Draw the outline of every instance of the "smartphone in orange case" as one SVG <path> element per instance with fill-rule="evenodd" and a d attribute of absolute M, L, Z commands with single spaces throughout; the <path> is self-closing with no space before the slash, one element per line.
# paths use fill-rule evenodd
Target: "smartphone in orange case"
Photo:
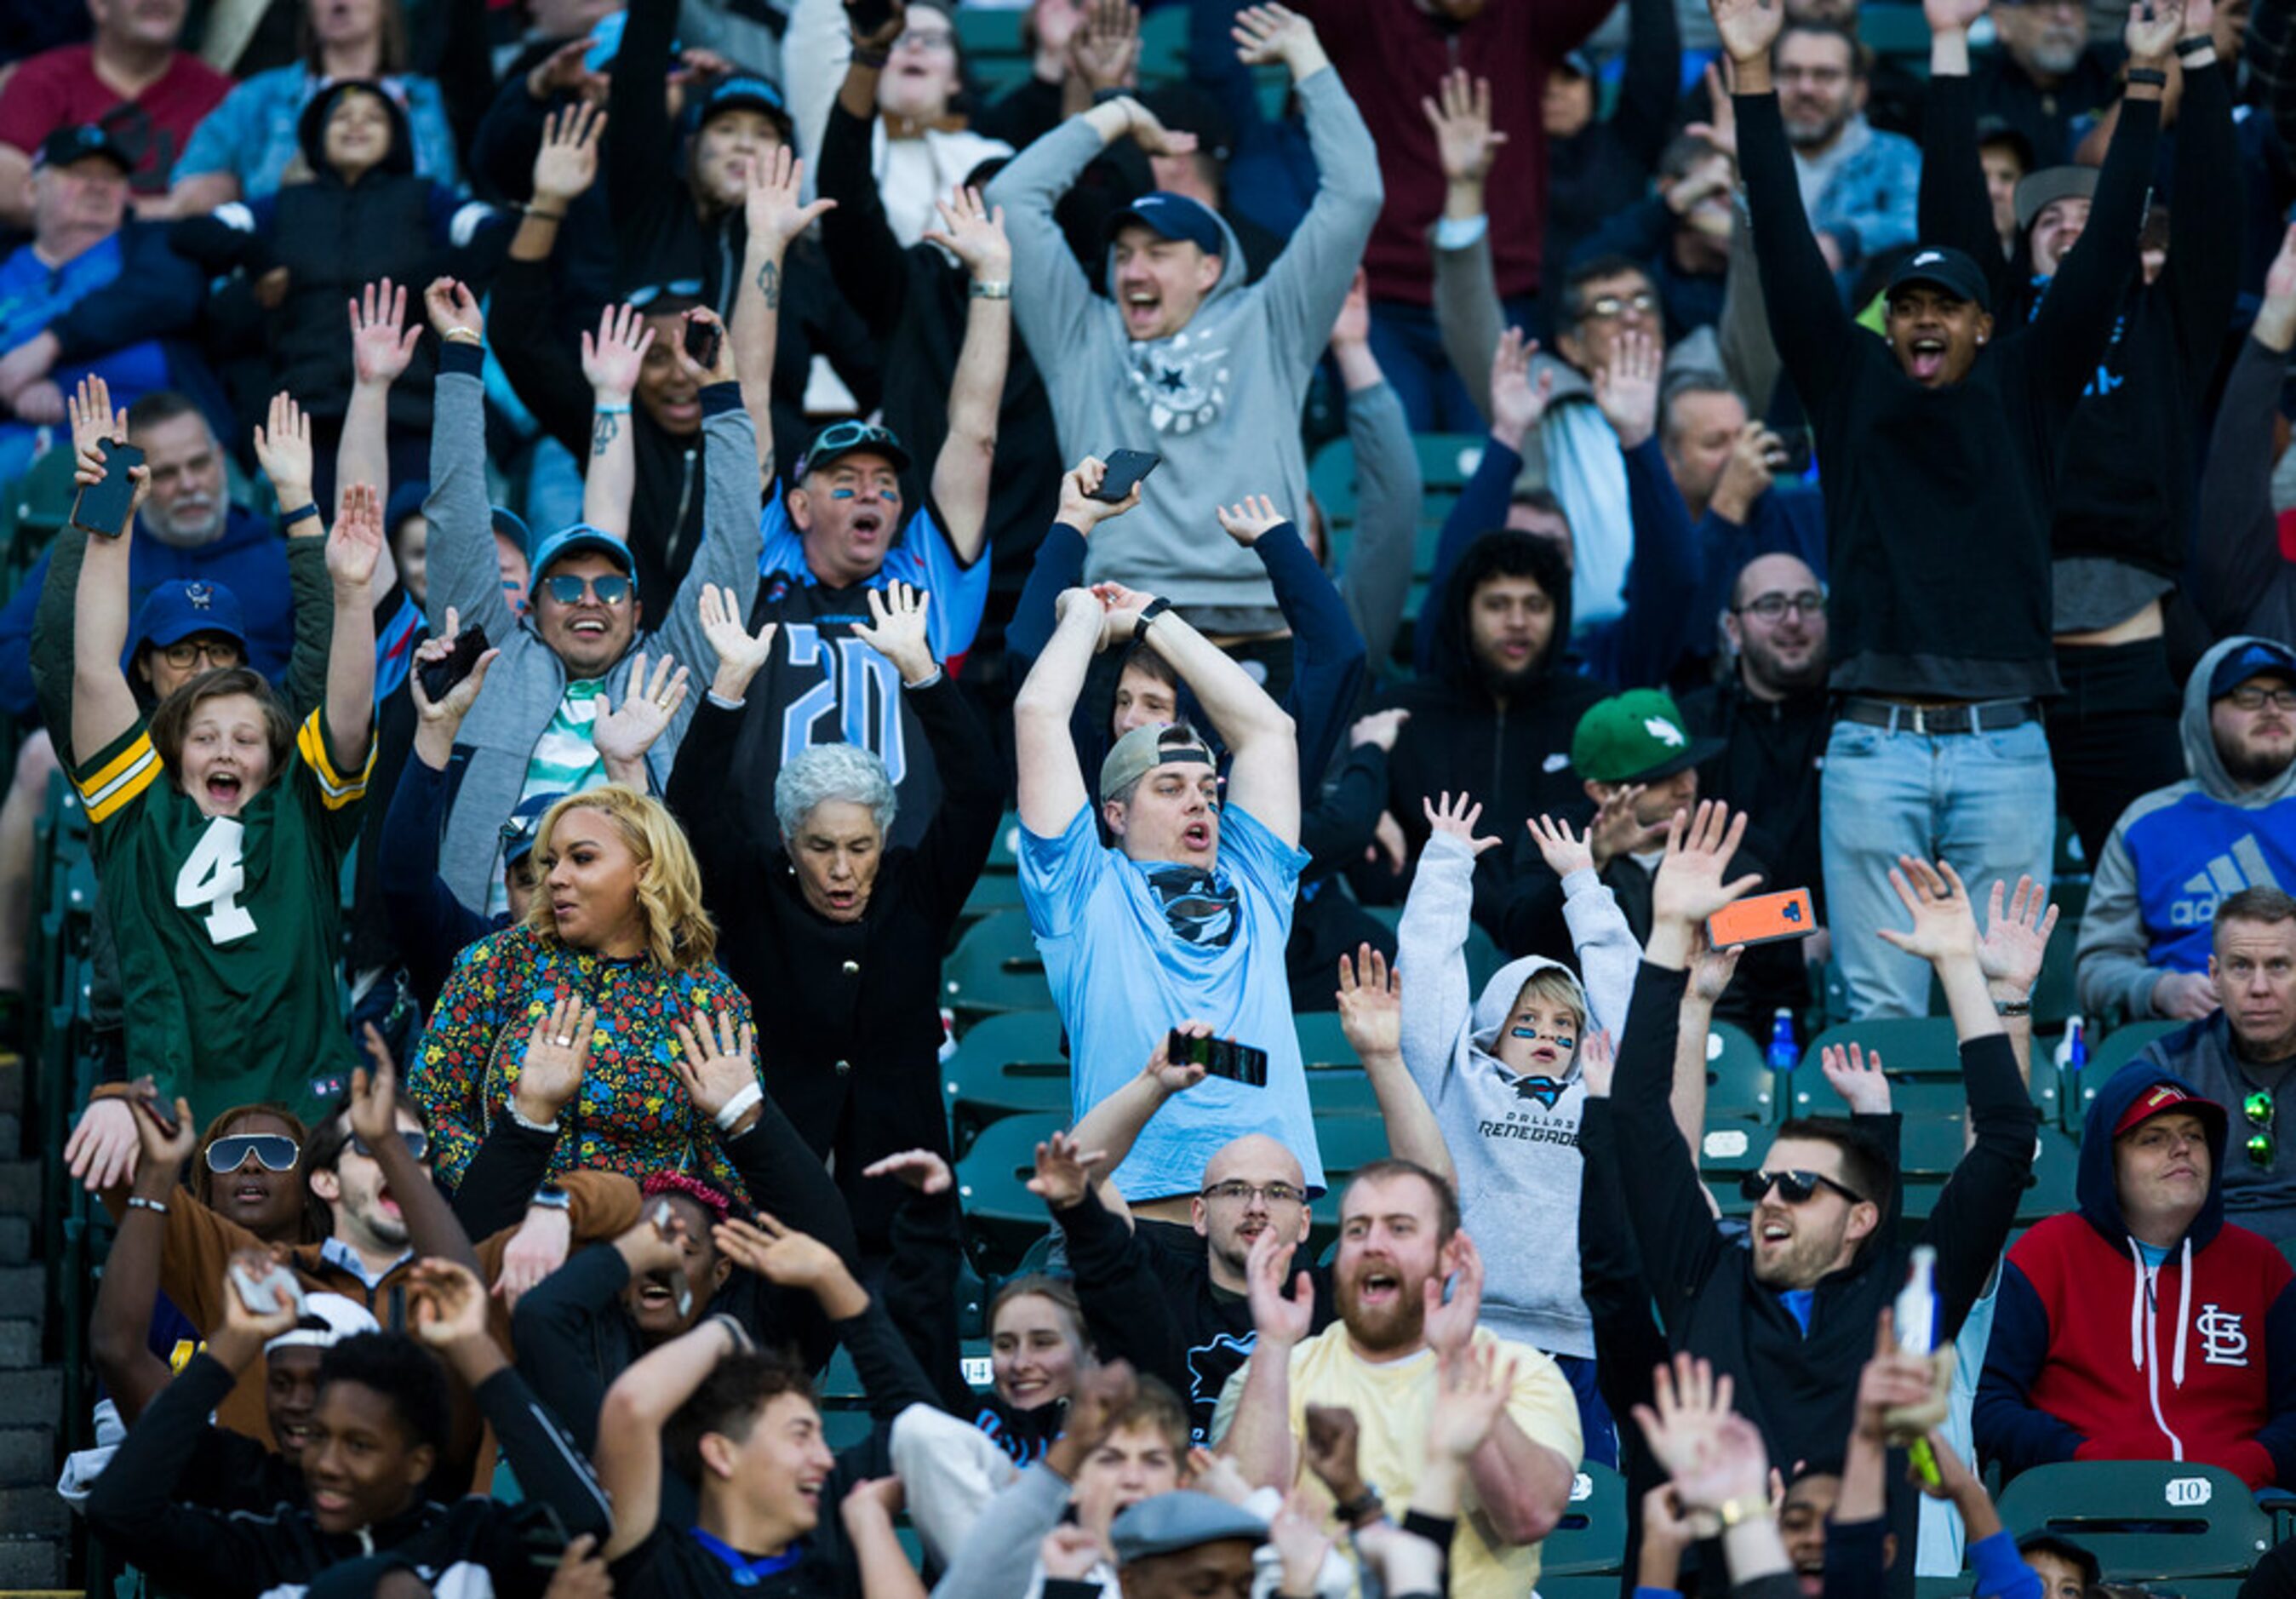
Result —
<path fill-rule="evenodd" d="M 1707 930 L 1710 945 L 1717 949 L 1805 937 L 1816 931 L 1812 900 L 1808 890 L 1799 889 L 1741 899 L 1708 918 Z"/>

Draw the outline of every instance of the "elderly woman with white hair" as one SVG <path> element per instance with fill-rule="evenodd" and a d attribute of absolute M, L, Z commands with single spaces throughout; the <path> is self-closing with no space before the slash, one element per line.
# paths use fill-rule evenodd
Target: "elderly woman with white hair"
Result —
<path fill-rule="evenodd" d="M 899 1186 L 861 1175 L 879 1158 L 914 1147 L 950 1155 L 939 1078 L 940 960 L 955 922 L 983 865 L 1004 808 L 1004 778 L 982 719 L 931 656 L 924 622 L 929 596 L 899 584 L 865 590 L 872 622 L 850 624 L 851 636 L 890 661 L 927 739 L 944 790 L 938 811 L 915 847 L 888 846 L 898 802 L 882 758 L 854 743 L 816 744 L 783 761 L 774 791 L 774 826 L 767 831 L 758 799 L 728 783 L 748 685 L 773 649 L 774 624 L 750 636 L 730 597 L 706 587 L 700 604 L 702 627 L 718 658 L 716 675 L 682 746 L 665 797 L 684 821 L 701 868 L 705 900 L 720 927 L 719 957 L 757 1007 L 763 1081 L 809 1146 L 832 1161 L 865 1253 L 884 1255 Z"/>

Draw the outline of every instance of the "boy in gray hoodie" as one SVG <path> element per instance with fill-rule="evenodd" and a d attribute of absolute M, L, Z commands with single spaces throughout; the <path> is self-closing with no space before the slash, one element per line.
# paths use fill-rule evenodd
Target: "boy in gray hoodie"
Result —
<path fill-rule="evenodd" d="M 1568 824 L 1532 823 L 1533 836 L 1563 882 L 1567 921 L 1586 982 L 1560 963 L 1534 955 L 1509 962 L 1486 983 L 1470 1012 L 1466 956 L 1475 857 L 1500 840 L 1473 836 L 1480 808 L 1463 794 L 1426 807 L 1432 832 L 1417 866 L 1398 931 L 1402 1062 L 1431 1109 L 1456 1174 L 1464 1223 L 1481 1242 L 1486 1274 L 1481 1321 L 1495 1332 L 1557 1357 L 1588 1415 L 1595 1351 L 1593 1323 L 1581 1297 L 1578 1241 L 1582 1168 L 1578 1130 L 1587 1093 L 1581 1060 L 1623 1028 L 1641 947 Z M 1587 1432 L 1589 1458 L 1601 1458 L 1592 1428 Z"/>
<path fill-rule="evenodd" d="M 1209 635 L 1265 633 L 1283 627 L 1262 564 L 1203 520 L 1200 508 L 1265 492 L 1279 504 L 1305 505 L 1308 484 L 1299 422 L 1308 381 L 1347 294 L 1383 199 L 1374 144 L 1308 20 L 1274 4 L 1238 16 L 1239 59 L 1250 65 L 1283 60 L 1292 75 L 1320 178 L 1310 210 L 1261 282 L 1247 285 L 1247 263 L 1226 222 L 1197 201 L 1159 190 L 1110 218 L 1108 281 L 1114 298 L 1095 292 L 1054 216 L 1055 203 L 1104 147 L 1129 134 L 1151 157 L 1188 153 L 1193 135 L 1172 133 L 1129 95 L 1094 107 L 1021 152 L 990 184 L 988 200 L 1007 211 L 1016 284 L 1013 312 L 1049 389 L 1064 460 L 1128 447 L 1160 454 L 1164 465 L 1135 512 L 1099 530 L 1086 553 L 1086 582 L 1114 580 L 1170 601 Z"/>

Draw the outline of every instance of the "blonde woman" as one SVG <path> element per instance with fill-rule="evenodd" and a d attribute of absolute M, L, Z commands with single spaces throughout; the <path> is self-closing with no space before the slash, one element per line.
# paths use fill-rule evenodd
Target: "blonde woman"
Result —
<path fill-rule="evenodd" d="M 504 1119 L 556 1137 L 549 1171 L 612 1169 L 638 1179 L 668 1169 L 692 1172 L 726 1193 L 741 1191 L 720 1136 L 744 1128 L 759 1097 L 748 999 L 715 962 L 716 927 L 702 907 L 698 872 L 685 834 L 660 802 L 618 784 L 571 794 L 545 813 L 532 849 L 537 884 L 523 921 L 474 943 L 463 952 L 438 1004 L 409 1086 L 429 1119 L 439 1182 L 455 1186 L 488 1130 Z"/>

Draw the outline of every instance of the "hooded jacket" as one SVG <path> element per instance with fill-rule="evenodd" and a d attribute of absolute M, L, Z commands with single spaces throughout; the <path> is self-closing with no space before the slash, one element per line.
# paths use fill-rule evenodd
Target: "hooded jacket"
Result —
<path fill-rule="evenodd" d="M 2242 1055 L 2233 1037 L 2228 1012 L 2221 1009 L 2151 1042 L 2138 1059 L 2195 1086 L 2210 1098 L 2230 1108 L 2255 1092 L 2270 1095 L 2277 1105 L 2284 1089 L 2296 1096 L 2296 1074 L 2284 1070 L 2285 1062 L 2251 1061 Z M 2296 1240 L 2296 1148 L 2276 1139 L 2271 1161 L 2260 1166 L 2247 1157 L 2229 1161 L 2221 1174 L 2226 1211 L 2242 1224 L 2281 1246 Z M 2292 1113 L 2296 1113 L 2296 1097 L 2291 1097 Z"/>
<path fill-rule="evenodd" d="M 2271 1242 L 2225 1218 L 2223 1177 L 2227 1130 L 2224 1109 L 2204 1100 L 2211 1161 L 2206 1201 L 2183 1239 L 2157 1266 L 2147 1266 L 2121 1209 L 2114 1171 L 2114 1128 L 2138 1097 L 2164 1084 L 2196 1095 L 2193 1086 L 2142 1059 L 2114 1073 L 2091 1103 L 2081 1146 L 2075 1211 L 2051 1218 L 2026 1232 L 2007 1255 L 1972 1419 L 1977 1447 L 2010 1473 L 2062 1460 L 2170 1459 L 2224 1467 L 2254 1488 L 2296 1478 L 2296 1274 Z"/>
<path fill-rule="evenodd" d="M 2134 1019 L 2153 1016 L 2152 987 L 2165 972 L 2206 972 L 2219 900 L 2247 887 L 2270 886 L 2296 890 L 2296 762 L 2255 788 L 2239 788 L 2226 770 L 2211 730 L 2209 685 L 2218 662 L 2232 652 L 2273 641 L 2243 635 L 2222 640 L 2202 657 L 2185 685 L 2182 732 L 2189 779 L 2138 797 L 2119 818 L 2096 863 L 2077 951 L 2076 980 L 2081 1010 L 2091 1016 L 2116 1010 Z"/>
<path fill-rule="evenodd" d="M 1595 1353 L 1592 1319 L 1581 1297 L 1577 1214 L 1583 1183 L 1578 1130 L 1587 1095 L 1576 1050 L 1554 1075 L 1510 1073 L 1496 1056 L 1496 1045 L 1524 984 L 1538 971 L 1555 970 L 1568 978 L 1584 1019 L 1581 1030 L 1622 1031 L 1641 950 L 1609 891 L 1589 870 L 1567 879 L 1565 913 L 1586 982 L 1558 962 L 1532 955 L 1509 962 L 1488 980 L 1469 1012 L 1466 946 L 1472 898 L 1473 854 L 1454 835 L 1437 834 L 1423 850 L 1398 930 L 1398 962 L 1414 974 L 1405 988 L 1401 1018 L 1403 1061 L 1434 1113 L 1455 1165 L 1463 1216 L 1487 1263 L 1482 1321 L 1501 1336 L 1555 1354 L 1591 1358 Z M 1535 1227 L 1514 1224 L 1536 1217 Z"/>
<path fill-rule="evenodd" d="M 1053 214 L 1056 202 L 1104 145 L 1090 123 L 1078 117 L 1015 156 L 988 187 L 989 202 L 1006 209 L 1017 283 L 1013 315 L 1046 382 L 1063 461 L 1120 446 L 1157 451 L 1165 465 L 1139 507 L 1096 531 L 1087 549 L 1087 579 L 1120 579 L 1189 609 L 1217 607 L 1265 612 L 1258 626 L 1279 627 L 1267 576 L 1250 552 L 1218 533 L 1210 508 L 1258 493 L 1296 512 L 1309 488 L 1299 422 L 1307 390 L 1382 203 L 1376 149 L 1336 72 L 1324 70 L 1297 85 L 1321 179 L 1314 205 L 1266 276 L 1251 284 L 1242 250 L 1223 220 L 1220 277 L 1185 326 L 1166 340 L 1132 341 L 1117 301 L 1093 290 Z"/>

